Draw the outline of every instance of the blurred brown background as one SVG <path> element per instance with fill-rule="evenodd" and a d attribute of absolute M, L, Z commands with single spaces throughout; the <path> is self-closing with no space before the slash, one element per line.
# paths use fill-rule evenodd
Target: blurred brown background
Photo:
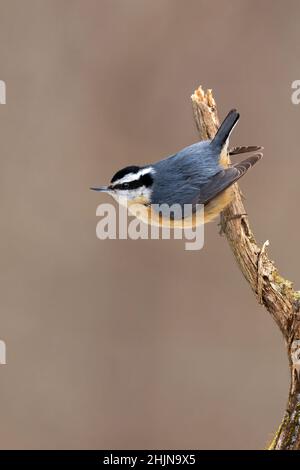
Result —
<path fill-rule="evenodd" d="M 131 163 L 145 164 L 174 152 L 196 140 L 189 96 L 200 83 L 214 90 L 222 118 L 232 106 L 239 109 L 242 117 L 231 141 L 232 145 L 264 144 L 266 157 L 241 183 L 252 224 L 260 244 L 270 238 L 270 252 L 283 274 L 299 283 L 299 141 L 300 106 L 291 104 L 291 82 L 300 78 L 299 62 L 300 42 L 300 1 L 242 0 L 159 0 L 9 0 L 0 2 L 0 78 L 7 83 L 7 104 L 0 107 L 1 133 L 1 293 L 0 338 L 7 342 L 7 366 L 0 366 L 0 448 L 205 448 L 265 448 L 283 415 L 289 384 L 288 368 L 281 334 L 267 313 L 259 306 L 237 267 L 224 237 L 219 237 L 217 223 L 207 225 L 205 247 L 201 252 L 185 252 L 183 241 L 98 241 L 95 236 L 97 204 L 110 198 L 88 191 L 90 185 L 105 184 L 116 170 Z"/>

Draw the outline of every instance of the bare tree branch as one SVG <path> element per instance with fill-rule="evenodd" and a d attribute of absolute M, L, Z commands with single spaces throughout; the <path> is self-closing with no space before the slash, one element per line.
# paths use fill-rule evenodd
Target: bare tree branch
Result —
<path fill-rule="evenodd" d="M 289 281 L 280 276 L 274 262 L 270 260 L 266 251 L 269 241 L 265 242 L 261 249 L 257 244 L 249 222 L 238 185 L 234 184 L 235 199 L 221 214 L 221 228 L 227 239 L 240 269 L 255 295 L 259 303 L 264 305 L 275 321 L 280 329 L 286 342 L 291 375 L 291 383 L 287 406 L 284 418 L 269 448 L 271 450 L 300 450 L 300 312 L 300 292 L 293 289 L 293 284 Z M 211 139 L 218 129 L 219 123 L 216 105 L 211 89 L 204 92 L 200 86 L 191 96 L 195 122 L 199 132 L 200 140 Z M 230 163 L 228 155 L 228 164 Z"/>

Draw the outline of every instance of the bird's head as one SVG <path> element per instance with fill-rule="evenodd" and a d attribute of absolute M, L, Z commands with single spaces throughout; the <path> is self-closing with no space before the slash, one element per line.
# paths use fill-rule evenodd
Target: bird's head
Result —
<path fill-rule="evenodd" d="M 120 170 L 113 176 L 109 185 L 108 186 L 94 187 L 89 189 L 97 191 L 110 193 L 109 194 L 120 202 L 121 200 L 131 202 L 141 202 L 145 204 L 150 203 L 150 199 L 154 177 L 155 169 L 150 166 L 145 167 L 129 166 Z"/>

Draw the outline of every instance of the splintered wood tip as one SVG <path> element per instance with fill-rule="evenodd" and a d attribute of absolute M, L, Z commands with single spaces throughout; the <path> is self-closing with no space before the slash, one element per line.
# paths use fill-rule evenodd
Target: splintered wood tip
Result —
<path fill-rule="evenodd" d="M 216 105 L 212 92 L 212 89 L 208 89 L 204 91 L 201 85 L 194 91 L 194 92 L 191 97 L 192 101 L 197 103 L 198 104 L 203 103 L 213 110 L 215 109 Z"/>
<path fill-rule="evenodd" d="M 216 106 L 216 104 L 212 93 L 212 89 L 208 89 L 206 93 L 206 97 L 208 106 L 211 108 L 215 108 Z"/>
<path fill-rule="evenodd" d="M 193 101 L 198 102 L 198 103 L 201 102 L 205 101 L 205 94 L 203 90 L 201 84 L 194 92 L 191 97 Z"/>

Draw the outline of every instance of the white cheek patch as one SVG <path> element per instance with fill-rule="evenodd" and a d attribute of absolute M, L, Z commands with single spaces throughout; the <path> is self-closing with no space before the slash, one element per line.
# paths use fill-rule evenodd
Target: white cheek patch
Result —
<path fill-rule="evenodd" d="M 145 186 L 143 186 L 134 190 L 119 190 L 115 192 L 110 193 L 116 201 L 124 205 L 124 201 L 125 202 L 129 200 L 131 201 L 142 197 L 149 201 L 150 201 L 151 193 L 152 192 L 150 188 L 146 188 Z"/>
<path fill-rule="evenodd" d="M 150 201 L 150 198 L 152 190 L 151 189 L 144 186 L 142 186 L 142 187 L 136 190 L 136 195 L 134 195 L 133 199 L 141 197 L 143 197 L 149 201 Z"/>

